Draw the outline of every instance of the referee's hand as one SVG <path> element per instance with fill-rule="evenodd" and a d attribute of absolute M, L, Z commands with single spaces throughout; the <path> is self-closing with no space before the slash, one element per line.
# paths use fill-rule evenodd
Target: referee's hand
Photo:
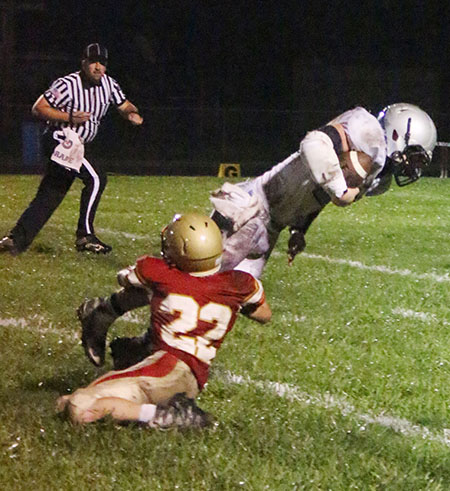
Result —
<path fill-rule="evenodd" d="M 84 123 L 90 119 L 92 113 L 80 111 L 73 111 L 70 118 L 71 122 L 72 122 L 76 124 L 80 124 Z"/>
<path fill-rule="evenodd" d="M 143 119 L 141 115 L 137 112 L 130 112 L 128 115 L 128 119 L 131 123 L 132 124 L 138 126 L 136 125 L 140 125 L 143 123 Z"/>

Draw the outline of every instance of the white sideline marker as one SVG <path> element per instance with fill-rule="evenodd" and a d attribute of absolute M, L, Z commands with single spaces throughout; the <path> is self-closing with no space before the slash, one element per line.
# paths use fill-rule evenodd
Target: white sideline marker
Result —
<path fill-rule="evenodd" d="M 416 425 L 405 419 L 392 416 L 383 413 L 379 415 L 374 415 L 367 413 L 358 413 L 355 407 L 344 399 L 338 398 L 328 393 L 317 396 L 312 396 L 302 391 L 298 387 L 289 384 L 270 381 L 264 381 L 254 380 L 247 376 L 236 375 L 229 371 L 225 371 L 222 376 L 226 382 L 233 383 L 240 385 L 249 385 L 266 391 L 270 391 L 276 395 L 287 399 L 291 401 L 296 401 L 308 405 L 312 405 L 320 408 L 331 409 L 335 408 L 339 410 L 343 416 L 347 416 L 351 415 L 361 420 L 367 424 L 376 424 L 393 430 L 406 436 L 419 437 L 425 440 L 438 442 L 450 447 L 450 429 L 443 429 L 443 435 L 437 434 L 433 432 L 426 427 L 420 425 Z M 359 427 L 363 431 L 364 427 Z"/>

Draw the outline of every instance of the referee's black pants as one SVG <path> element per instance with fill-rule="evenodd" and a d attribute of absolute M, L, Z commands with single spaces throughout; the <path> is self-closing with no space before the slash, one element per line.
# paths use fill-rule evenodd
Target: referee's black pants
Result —
<path fill-rule="evenodd" d="M 77 238 L 91 234 L 95 234 L 93 223 L 99 202 L 107 181 L 106 173 L 95 169 L 85 158 L 79 173 L 65 168 L 48 159 L 45 172 L 35 196 L 17 222 L 10 234 L 14 239 L 20 252 L 26 250 L 62 201 L 69 190 L 74 180 L 78 177 L 83 181 L 84 187 L 81 194 L 79 219 L 76 234 Z"/>

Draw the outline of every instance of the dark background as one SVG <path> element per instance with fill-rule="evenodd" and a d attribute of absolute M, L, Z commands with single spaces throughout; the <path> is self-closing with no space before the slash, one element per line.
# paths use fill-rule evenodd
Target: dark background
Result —
<path fill-rule="evenodd" d="M 411 102 L 419 105 L 431 115 L 438 127 L 438 141 L 450 141 L 448 117 L 449 56 L 448 7 L 447 2 L 382 0 L 372 1 L 213 1 L 69 1 L 41 0 L 16 2 L 9 0 L 0 2 L 2 19 L 1 98 L 1 152 L 4 171 L 32 172 L 40 169 L 37 123 L 31 120 L 30 111 L 32 104 L 54 79 L 78 69 L 82 49 L 91 42 L 105 43 L 110 53 L 109 74 L 117 79 L 130 100 L 138 105 L 145 119 L 143 127 L 132 128 L 111 110 L 92 149 L 93 156 L 111 171 L 130 173 L 216 174 L 219 162 L 239 162 L 245 174 L 259 173 L 294 152 L 305 133 L 355 105 L 362 105 L 376 114 L 386 105 L 395 102 Z"/>

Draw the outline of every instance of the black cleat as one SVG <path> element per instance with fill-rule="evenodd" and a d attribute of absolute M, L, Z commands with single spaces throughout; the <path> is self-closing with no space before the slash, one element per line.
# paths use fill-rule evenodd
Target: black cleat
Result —
<path fill-rule="evenodd" d="M 9 236 L 4 236 L 0 241 L 0 253 L 8 252 L 12 255 L 14 256 L 18 255 L 21 251 L 13 237 Z"/>
<path fill-rule="evenodd" d="M 84 301 L 77 309 L 77 314 L 82 326 L 82 344 L 86 354 L 90 361 L 96 366 L 102 366 L 105 360 L 106 340 L 108 329 L 117 317 L 113 312 L 109 304 L 102 298 L 95 298 Z"/>
<path fill-rule="evenodd" d="M 211 415 L 205 412 L 196 405 L 194 400 L 187 397 L 185 393 L 177 393 L 165 404 L 158 404 L 153 421 L 149 423 L 149 427 L 162 429 L 177 428 L 202 428 L 211 424 L 212 420 Z"/>
<path fill-rule="evenodd" d="M 79 238 L 78 237 L 75 243 L 76 250 L 80 252 L 86 251 L 93 252 L 97 254 L 107 254 L 111 252 L 112 248 L 111 246 L 106 244 L 101 241 L 93 234 L 90 234 Z"/>

